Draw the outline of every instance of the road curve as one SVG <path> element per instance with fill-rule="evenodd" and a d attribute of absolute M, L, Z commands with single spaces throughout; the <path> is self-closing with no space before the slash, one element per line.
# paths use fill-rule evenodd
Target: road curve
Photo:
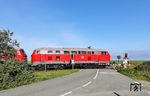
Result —
<path fill-rule="evenodd" d="M 125 76 L 118 73 L 114 70 L 110 69 L 84 69 L 77 73 L 74 73 L 70 75 L 58 78 L 52 80 L 48 80 L 37 83 L 32 84 L 15 88 L 6 90 L 0 91 L 0 96 L 150 96 L 150 88 L 143 86 L 143 91 L 139 92 L 130 92 L 129 89 L 130 88 L 129 84 L 135 82 L 135 81 Z"/>

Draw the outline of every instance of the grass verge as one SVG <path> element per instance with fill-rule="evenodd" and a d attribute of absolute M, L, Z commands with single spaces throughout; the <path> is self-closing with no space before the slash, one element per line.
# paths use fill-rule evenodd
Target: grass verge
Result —
<path fill-rule="evenodd" d="M 150 73 L 148 72 L 140 71 L 133 69 L 128 68 L 126 69 L 120 68 L 116 69 L 119 71 L 117 72 L 121 72 L 120 73 L 129 77 L 133 79 L 143 80 L 150 81 Z"/>
<path fill-rule="evenodd" d="M 124 68 L 120 66 L 119 66 L 116 68 L 118 71 L 119 72 L 122 74 L 127 76 L 133 79 L 139 80 L 143 80 L 150 81 L 150 61 L 130 61 L 129 64 L 130 62 L 130 66 L 128 68 Z"/>
<path fill-rule="evenodd" d="M 7 83 L 5 79 L 5 82 L 2 82 L 3 83 L 0 82 L 0 87 L 0 91 L 6 89 L 13 88 L 21 86 L 26 85 L 33 83 L 36 83 L 37 82 L 46 80 L 55 78 L 71 74 L 79 71 L 79 69 L 72 69 L 74 70 L 69 69 L 67 70 L 50 70 L 46 72 L 44 71 L 33 71 L 32 74 L 34 76 L 33 80 L 30 80 L 29 76 L 26 81 L 26 79 L 21 79 L 21 81 L 20 78 L 10 83 Z M 22 77 L 26 78 L 24 75 L 25 73 L 21 75 Z M 0 78 L 0 81 L 2 80 L 2 78 Z M 19 79 L 20 81 L 18 82 Z"/>
<path fill-rule="evenodd" d="M 67 70 L 50 70 L 46 72 L 44 71 L 36 71 L 34 72 L 35 78 L 36 76 L 35 82 L 46 80 L 55 78 L 67 75 L 74 73 L 79 71 L 79 69 L 72 69 L 74 70 L 69 69 Z"/>

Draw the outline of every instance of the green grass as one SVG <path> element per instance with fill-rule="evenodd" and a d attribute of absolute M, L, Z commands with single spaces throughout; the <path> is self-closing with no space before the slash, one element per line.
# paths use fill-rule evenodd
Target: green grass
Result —
<path fill-rule="evenodd" d="M 130 67 L 130 68 L 134 68 L 141 64 L 142 64 L 147 61 L 141 60 L 133 60 L 128 62 L 131 64 Z"/>
<path fill-rule="evenodd" d="M 127 69 L 120 68 L 116 69 L 119 71 L 117 72 L 121 72 L 120 73 L 129 77 L 133 79 L 143 80 L 150 81 L 150 72 L 139 71 L 134 69 L 127 68 Z"/>
<path fill-rule="evenodd" d="M 129 60 L 129 62 L 131 65 L 131 67 L 135 67 L 147 61 L 145 60 Z M 118 60 L 113 60 L 109 62 L 113 63 L 111 64 L 115 63 L 116 64 L 120 63 L 119 64 L 123 63 L 122 59 L 121 61 L 120 59 L 118 63 Z"/>
<path fill-rule="evenodd" d="M 120 73 L 125 75 L 133 79 L 143 80 L 150 81 L 150 62 L 146 61 L 129 61 L 130 65 L 129 68 L 123 69 L 125 68 L 119 67 L 117 69 L 119 73 L 120 71 Z"/>
<path fill-rule="evenodd" d="M 35 82 L 46 80 L 55 78 L 67 75 L 74 73 L 79 71 L 79 69 L 72 69 L 74 70 L 69 69 L 67 70 L 50 70 L 46 72 L 44 71 L 36 71 L 34 72 L 35 76 L 36 77 Z"/>

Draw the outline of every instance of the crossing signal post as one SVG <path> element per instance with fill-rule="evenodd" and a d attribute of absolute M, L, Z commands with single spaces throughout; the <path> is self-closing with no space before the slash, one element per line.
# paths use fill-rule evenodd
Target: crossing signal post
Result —
<path fill-rule="evenodd" d="M 123 67 L 126 68 L 127 68 L 129 60 L 128 59 L 128 53 L 125 53 L 125 55 L 123 59 Z"/>

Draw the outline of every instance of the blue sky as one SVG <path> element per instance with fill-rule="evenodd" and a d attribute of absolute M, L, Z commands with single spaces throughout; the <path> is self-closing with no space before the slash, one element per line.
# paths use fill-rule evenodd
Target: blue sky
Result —
<path fill-rule="evenodd" d="M 37 48 L 46 47 L 83 47 L 92 46 L 93 48 L 97 48 L 109 50 L 112 56 L 112 59 L 116 59 L 116 55 L 122 55 L 126 52 L 130 53 L 129 54 L 129 58 L 134 59 L 145 59 L 149 60 L 150 58 L 150 0 L 0 0 L 0 28 L 8 28 L 14 32 L 14 38 L 20 42 L 20 47 L 24 48 L 29 57 L 33 50 Z"/>

